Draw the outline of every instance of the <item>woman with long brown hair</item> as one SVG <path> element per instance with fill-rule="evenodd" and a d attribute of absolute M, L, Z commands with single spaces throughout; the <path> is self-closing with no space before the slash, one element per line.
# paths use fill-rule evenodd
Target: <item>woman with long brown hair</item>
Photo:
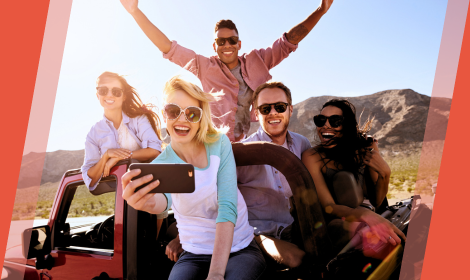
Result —
<path fill-rule="evenodd" d="M 118 161 L 128 158 L 132 158 L 142 162 L 150 161 L 157 157 L 161 152 L 160 120 L 156 113 L 151 110 L 151 106 L 143 104 L 135 89 L 129 85 L 123 76 L 110 72 L 104 72 L 97 79 L 96 95 L 104 111 L 104 117 L 92 127 L 86 138 L 84 163 L 81 168 L 84 181 L 90 190 L 94 190 L 100 179 L 109 175 L 111 169 Z"/>

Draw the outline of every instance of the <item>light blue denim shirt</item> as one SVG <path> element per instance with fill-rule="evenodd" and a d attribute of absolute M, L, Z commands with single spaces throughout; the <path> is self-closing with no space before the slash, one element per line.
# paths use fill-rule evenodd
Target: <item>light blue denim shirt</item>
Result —
<path fill-rule="evenodd" d="M 97 182 L 94 186 L 90 186 L 92 179 L 88 176 L 87 171 L 92 167 L 100 160 L 102 155 L 109 149 L 120 148 L 118 141 L 118 132 L 114 127 L 112 122 L 103 115 L 103 119 L 96 123 L 91 129 L 86 138 L 85 147 L 85 153 L 84 162 L 81 168 L 83 180 L 90 190 L 91 191 L 96 188 Z M 122 116 L 123 116 L 122 123 L 127 126 L 130 135 L 134 138 L 141 148 L 152 148 L 161 152 L 162 151 L 161 146 L 162 142 L 158 137 L 152 127 L 146 115 L 142 115 L 134 118 L 129 118 L 123 111 Z"/>
<path fill-rule="evenodd" d="M 254 232 L 257 236 L 261 234 L 272 236 L 279 239 L 283 229 L 292 224 L 294 220 L 290 213 L 290 203 L 289 199 L 293 194 L 284 176 L 277 170 L 271 166 L 267 165 L 251 166 L 237 167 L 238 186 L 246 202 L 249 214 L 248 217 L 250 225 L 254 227 Z M 309 141 L 305 136 L 289 131 L 287 133 L 287 145 L 290 151 L 300 158 L 302 153 L 312 147 Z M 257 141 L 261 141 L 272 142 L 272 140 L 264 131 L 260 125 L 257 132 L 242 141 L 243 143 Z"/>

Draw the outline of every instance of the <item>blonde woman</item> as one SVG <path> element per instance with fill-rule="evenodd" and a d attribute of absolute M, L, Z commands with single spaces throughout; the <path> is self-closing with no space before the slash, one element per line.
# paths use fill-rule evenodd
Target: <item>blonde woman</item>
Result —
<path fill-rule="evenodd" d="M 164 120 L 167 124 L 167 130 L 171 137 L 171 142 L 154 163 L 191 163 L 195 168 L 196 190 L 189 194 L 148 194 L 150 190 L 158 186 L 158 180 L 135 193 L 135 188 L 151 180 L 151 175 L 132 181 L 133 177 L 139 174 L 141 170 L 133 170 L 123 176 L 123 197 L 133 208 L 152 213 L 160 213 L 172 206 L 177 222 L 180 241 L 184 250 L 171 272 L 169 279 L 258 279 L 264 270 L 265 262 L 262 253 L 254 240 L 253 229 L 249 224 L 246 205 L 237 187 L 236 167 L 230 141 L 226 135 L 212 124 L 209 102 L 213 100 L 212 96 L 201 91 L 199 87 L 183 80 L 178 77 L 174 77 L 166 83 L 164 91 Z"/>

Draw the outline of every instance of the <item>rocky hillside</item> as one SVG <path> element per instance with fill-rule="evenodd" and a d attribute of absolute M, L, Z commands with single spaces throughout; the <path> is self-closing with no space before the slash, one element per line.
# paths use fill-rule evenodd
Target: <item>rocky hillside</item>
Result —
<path fill-rule="evenodd" d="M 65 171 L 72 169 L 80 168 L 83 163 L 84 155 L 84 150 L 70 151 L 59 150 L 54 152 L 42 153 L 30 153 L 24 156 L 21 165 L 20 174 L 18 184 L 18 188 L 26 188 L 50 182 L 56 182 L 60 181 Z M 42 179 L 38 183 L 38 178 Z M 42 173 L 42 177 L 38 174 Z"/>
<path fill-rule="evenodd" d="M 362 118 L 363 122 L 369 115 L 375 118 L 372 133 L 379 140 L 380 146 L 395 152 L 406 149 L 419 149 L 421 142 L 423 141 L 431 98 L 409 89 L 403 90 L 387 90 L 370 95 L 348 98 L 356 107 L 358 115 L 363 111 Z M 72 151 L 59 151 L 44 153 L 31 153 L 23 157 L 18 188 L 24 188 L 49 182 L 58 182 L 66 170 L 80 168 L 83 162 L 84 150 Z M 294 112 L 288 129 L 306 136 L 314 145 L 315 141 L 315 126 L 313 122 L 313 116 L 318 114 L 322 104 L 334 97 L 328 96 L 313 97 L 294 105 Z M 445 132 L 450 109 L 451 99 L 443 98 L 436 98 L 431 105 L 430 115 L 433 119 L 432 126 L 428 131 L 427 140 L 444 140 Z M 251 133 L 259 127 L 259 123 L 252 123 Z M 40 183 L 35 180 L 42 171 Z M 44 161 L 44 169 L 39 168 Z"/>

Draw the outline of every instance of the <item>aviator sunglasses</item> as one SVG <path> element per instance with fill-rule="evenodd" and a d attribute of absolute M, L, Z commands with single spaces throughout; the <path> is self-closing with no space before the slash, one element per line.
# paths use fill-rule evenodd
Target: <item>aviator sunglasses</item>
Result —
<path fill-rule="evenodd" d="M 274 105 L 274 109 L 279 113 L 284 113 L 289 105 L 290 104 L 282 102 L 278 102 L 276 103 L 268 104 L 264 104 L 258 107 L 257 108 L 262 115 L 268 115 L 271 111 L 272 105 Z"/>
<path fill-rule="evenodd" d="M 198 107 L 192 106 L 187 107 L 183 109 L 179 106 L 177 104 L 169 103 L 164 106 L 164 112 L 168 120 L 175 120 L 179 118 L 182 112 L 184 112 L 185 117 L 188 122 L 194 123 L 198 123 L 201 119 L 202 113 L 202 109 Z"/>
<path fill-rule="evenodd" d="M 315 125 L 318 127 L 323 127 L 326 123 L 327 119 L 332 128 L 336 128 L 342 125 L 344 119 L 343 116 L 337 115 L 333 115 L 328 117 L 320 114 L 313 117 L 315 118 L 313 118 Z"/>
<path fill-rule="evenodd" d="M 115 87 L 111 89 L 111 91 L 112 95 L 118 98 L 122 96 L 123 92 L 123 90 L 119 88 Z M 106 96 L 108 94 L 109 88 L 107 87 L 96 87 L 97 91 L 100 96 Z"/>
<path fill-rule="evenodd" d="M 238 43 L 239 39 L 238 36 L 230 36 L 232 37 L 224 38 L 215 38 L 215 41 L 218 46 L 222 46 L 226 44 L 225 43 L 228 39 L 228 41 L 230 45 L 234 45 Z"/>

